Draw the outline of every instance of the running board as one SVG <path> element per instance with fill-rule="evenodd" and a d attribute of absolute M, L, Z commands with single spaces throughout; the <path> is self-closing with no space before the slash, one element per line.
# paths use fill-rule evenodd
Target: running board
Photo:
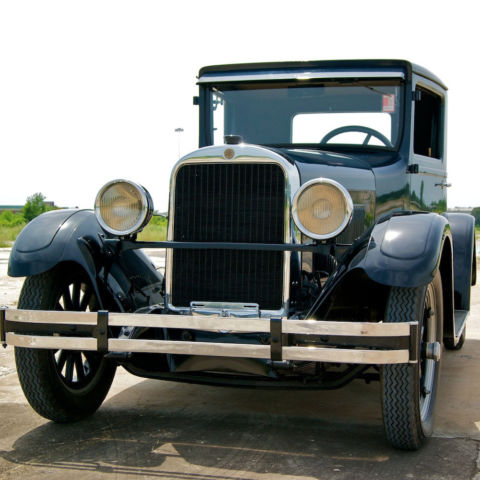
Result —
<path fill-rule="evenodd" d="M 467 310 L 455 310 L 454 312 L 455 330 L 455 344 L 457 344 L 459 339 L 463 332 L 470 312 Z"/>

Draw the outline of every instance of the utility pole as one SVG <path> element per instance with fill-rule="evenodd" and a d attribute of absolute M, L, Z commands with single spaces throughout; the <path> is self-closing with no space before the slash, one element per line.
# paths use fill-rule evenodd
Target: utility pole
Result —
<path fill-rule="evenodd" d="M 176 127 L 174 131 L 178 134 L 178 156 L 180 159 L 181 153 L 181 133 L 185 132 L 184 131 L 184 129 L 180 127 L 177 128 Z"/>

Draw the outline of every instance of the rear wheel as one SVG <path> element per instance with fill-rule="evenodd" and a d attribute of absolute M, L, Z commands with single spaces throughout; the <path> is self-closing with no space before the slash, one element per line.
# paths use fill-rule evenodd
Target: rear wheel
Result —
<path fill-rule="evenodd" d="M 19 380 L 27 400 L 36 412 L 48 419 L 58 422 L 69 422 L 79 420 L 91 414 L 97 410 L 107 395 L 115 374 L 116 367 L 110 363 L 97 353 L 88 351 L 48 350 L 15 347 L 15 356 Z M 19 300 L 18 309 L 42 310 L 98 311 L 98 301 L 89 280 L 82 272 L 57 268 L 44 273 L 26 278 Z"/>
<path fill-rule="evenodd" d="M 446 349 L 451 350 L 460 350 L 463 346 L 466 339 L 466 326 L 465 326 L 461 335 L 456 344 L 454 344 L 453 339 L 445 339 L 444 341 L 444 345 Z"/>
<path fill-rule="evenodd" d="M 409 450 L 417 450 L 426 438 L 431 435 L 433 428 L 433 414 L 439 376 L 442 341 L 443 315 L 443 299 L 441 278 L 439 272 L 427 287 L 409 288 L 392 287 L 387 304 L 386 322 L 408 322 L 419 321 L 419 363 L 413 364 L 385 365 L 382 370 L 382 405 L 384 425 L 387 439 L 394 447 Z"/>

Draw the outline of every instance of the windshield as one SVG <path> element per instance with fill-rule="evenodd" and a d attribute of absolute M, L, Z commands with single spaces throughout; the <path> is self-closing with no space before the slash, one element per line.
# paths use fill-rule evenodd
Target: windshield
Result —
<path fill-rule="evenodd" d="M 306 86 L 285 82 L 268 84 L 262 83 L 241 83 L 217 86 L 210 89 L 210 105 L 213 118 L 213 144 L 222 144 L 224 135 L 240 135 L 246 143 L 274 146 L 306 146 L 313 147 L 343 145 L 376 147 L 392 149 L 397 147 L 401 133 L 402 103 L 402 88 L 399 80 L 345 81 L 344 82 L 325 82 Z"/>

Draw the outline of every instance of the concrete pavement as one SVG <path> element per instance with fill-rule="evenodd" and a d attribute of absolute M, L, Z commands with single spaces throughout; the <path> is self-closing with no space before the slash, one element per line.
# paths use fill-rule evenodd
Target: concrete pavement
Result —
<path fill-rule="evenodd" d="M 0 479 L 36 478 L 53 480 L 73 476 L 84 479 L 136 479 L 140 478 L 213 480 L 236 479 L 248 480 L 305 479 L 480 479 L 479 442 L 480 438 L 479 379 L 480 368 L 480 290 L 478 286 L 473 289 L 472 314 L 469 320 L 467 340 L 460 352 L 445 352 L 437 407 L 435 435 L 420 452 L 401 452 L 393 450 L 385 442 L 382 429 L 378 385 L 356 381 L 341 390 L 312 392 L 270 391 L 189 385 L 137 378 L 119 369 L 110 393 L 101 409 L 90 418 L 76 424 L 60 425 L 49 422 L 34 413 L 24 399 L 16 377 L 12 347 L 0 352 Z M 0 293 L 9 281 L 0 269 Z M 14 304 L 19 288 L 12 285 L 10 305 Z"/>

